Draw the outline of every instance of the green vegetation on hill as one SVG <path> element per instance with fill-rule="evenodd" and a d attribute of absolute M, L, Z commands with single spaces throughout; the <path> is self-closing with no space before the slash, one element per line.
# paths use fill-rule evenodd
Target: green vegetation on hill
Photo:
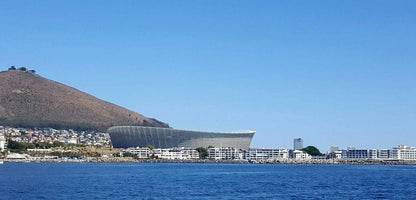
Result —
<path fill-rule="evenodd" d="M 319 150 L 319 149 L 314 146 L 307 146 L 307 147 L 302 149 L 302 151 L 303 151 L 309 154 L 310 155 L 315 156 L 319 156 L 323 155 Z"/>

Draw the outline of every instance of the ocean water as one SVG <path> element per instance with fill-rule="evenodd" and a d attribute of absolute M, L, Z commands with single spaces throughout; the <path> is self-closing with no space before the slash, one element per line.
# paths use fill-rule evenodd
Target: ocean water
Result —
<path fill-rule="evenodd" d="M 245 164 L 192 164 L 148 163 L 144 164 L 128 163 L 97 163 L 6 163 L 0 166 L 0 199 L 142 199 L 416 199 L 416 166 L 355 165 L 267 165 Z"/>

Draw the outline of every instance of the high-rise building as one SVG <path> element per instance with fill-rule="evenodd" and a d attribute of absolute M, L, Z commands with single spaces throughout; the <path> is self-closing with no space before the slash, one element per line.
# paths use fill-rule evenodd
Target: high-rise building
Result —
<path fill-rule="evenodd" d="M 331 146 L 330 149 L 330 153 L 332 153 L 340 150 L 338 146 Z"/>
<path fill-rule="evenodd" d="M 295 138 L 294 141 L 294 148 L 292 149 L 296 150 L 300 150 L 303 149 L 303 139 L 301 138 Z"/>

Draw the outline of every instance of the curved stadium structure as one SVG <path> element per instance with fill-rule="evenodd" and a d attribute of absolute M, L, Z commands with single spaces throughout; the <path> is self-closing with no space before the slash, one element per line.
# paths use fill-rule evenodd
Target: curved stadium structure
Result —
<path fill-rule="evenodd" d="M 150 145 L 154 146 L 156 148 L 188 147 L 194 148 L 211 146 L 218 147 L 233 147 L 237 149 L 249 149 L 252 138 L 256 131 L 224 132 L 208 132 L 196 131 L 180 130 L 169 128 L 135 126 L 116 126 L 108 129 L 113 146 L 117 148 L 140 147 L 144 147 Z"/>

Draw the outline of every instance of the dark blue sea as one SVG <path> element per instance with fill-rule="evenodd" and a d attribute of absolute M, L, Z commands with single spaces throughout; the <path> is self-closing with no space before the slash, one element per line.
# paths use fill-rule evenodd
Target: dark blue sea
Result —
<path fill-rule="evenodd" d="M 167 163 L 127 164 L 56 163 L 6 163 L 0 166 L 0 199 L 142 199 L 416 199 L 416 166 L 355 165 L 266 165 L 244 164 L 171 164 Z"/>

